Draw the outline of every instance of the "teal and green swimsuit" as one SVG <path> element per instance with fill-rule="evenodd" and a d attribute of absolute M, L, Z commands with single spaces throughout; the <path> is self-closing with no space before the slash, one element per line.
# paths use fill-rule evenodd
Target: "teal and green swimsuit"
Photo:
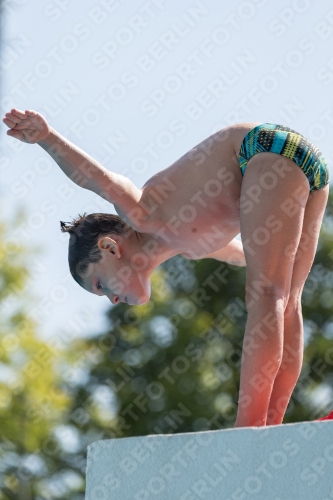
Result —
<path fill-rule="evenodd" d="M 303 171 L 308 179 L 310 186 L 310 191 L 319 189 L 329 183 L 329 169 L 326 161 L 320 150 L 307 139 L 303 136 L 295 131 L 285 126 L 268 123 L 264 123 L 255 127 L 248 132 L 243 141 L 239 153 L 239 164 L 243 176 L 245 171 L 247 164 L 251 157 L 260 152 L 272 152 L 289 158 L 295 162 Z"/>

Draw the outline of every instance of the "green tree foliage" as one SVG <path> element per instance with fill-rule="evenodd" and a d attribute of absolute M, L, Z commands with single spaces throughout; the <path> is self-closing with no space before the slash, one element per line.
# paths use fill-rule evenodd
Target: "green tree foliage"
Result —
<path fill-rule="evenodd" d="M 59 429 L 67 413 L 70 400 L 62 385 L 57 365 L 63 354 L 56 346 L 46 343 L 37 334 L 37 326 L 29 314 L 31 295 L 27 289 L 36 252 L 23 247 L 11 236 L 22 221 L 22 217 L 19 213 L 10 223 L 1 221 L 0 226 L 0 362 L 0 499 L 13 500 L 32 500 L 60 498 L 74 498 L 67 495 L 76 491 L 83 491 L 84 486 L 82 478 L 84 467 L 83 463 L 80 476 L 73 470 L 69 456 L 65 456 L 59 441 Z M 71 484 L 67 482 L 71 473 Z"/>
<path fill-rule="evenodd" d="M 57 349 L 57 343 L 44 343 L 36 334 L 36 326 L 27 313 L 24 287 L 27 281 L 29 256 L 27 249 L 11 247 L 7 228 L 3 223 L 0 227 L 2 241 L 8 241 L 1 248 L 0 292 L 1 296 L 1 374 L 7 369 L 7 378 L 0 377 L 0 479 L 2 483 L 2 498 L 20 500 L 38 499 L 83 500 L 86 448 L 91 442 L 102 439 L 153 434 L 163 434 L 232 428 L 236 417 L 242 345 L 247 316 L 245 304 L 245 284 L 246 270 L 210 259 L 191 261 L 178 256 L 163 264 L 152 276 L 152 298 L 145 306 L 129 306 L 123 303 L 109 309 L 109 328 L 98 336 L 73 341 L 66 352 Z M 315 260 L 304 289 L 302 300 L 305 332 L 305 345 L 303 369 L 287 410 L 284 423 L 312 420 L 327 414 L 333 407 L 332 395 L 329 389 L 333 373 L 333 321 L 332 317 L 333 295 L 332 290 L 333 268 L 333 200 L 330 196 Z"/>

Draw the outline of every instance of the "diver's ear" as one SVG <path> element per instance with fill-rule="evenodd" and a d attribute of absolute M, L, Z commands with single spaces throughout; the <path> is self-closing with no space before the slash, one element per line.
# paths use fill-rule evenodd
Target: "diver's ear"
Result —
<path fill-rule="evenodd" d="M 113 254 L 119 258 L 121 257 L 121 254 L 119 244 L 113 239 L 107 236 L 102 236 L 104 237 L 99 238 L 97 245 L 100 250 L 109 252 Z"/>

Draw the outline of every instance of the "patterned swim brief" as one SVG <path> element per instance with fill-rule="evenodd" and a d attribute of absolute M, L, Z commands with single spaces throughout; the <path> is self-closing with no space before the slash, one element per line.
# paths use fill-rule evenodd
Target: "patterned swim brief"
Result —
<path fill-rule="evenodd" d="M 248 132 L 243 141 L 239 153 L 239 164 L 243 176 L 245 171 L 247 164 L 251 157 L 260 152 L 272 152 L 289 158 L 295 162 L 303 171 L 308 179 L 310 186 L 310 191 L 319 189 L 329 183 L 329 169 L 326 161 L 320 150 L 302 135 L 291 129 L 285 126 L 268 123 L 264 123 L 255 127 Z"/>

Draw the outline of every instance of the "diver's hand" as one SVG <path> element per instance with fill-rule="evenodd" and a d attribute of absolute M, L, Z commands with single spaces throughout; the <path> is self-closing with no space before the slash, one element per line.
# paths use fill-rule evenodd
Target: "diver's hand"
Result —
<path fill-rule="evenodd" d="M 40 114 L 32 110 L 27 110 L 24 112 L 13 108 L 10 112 L 5 114 L 5 117 L 2 121 L 11 129 L 7 131 L 7 135 L 15 138 L 23 142 L 33 144 L 45 139 L 51 131 L 51 129 L 44 117 Z"/>

